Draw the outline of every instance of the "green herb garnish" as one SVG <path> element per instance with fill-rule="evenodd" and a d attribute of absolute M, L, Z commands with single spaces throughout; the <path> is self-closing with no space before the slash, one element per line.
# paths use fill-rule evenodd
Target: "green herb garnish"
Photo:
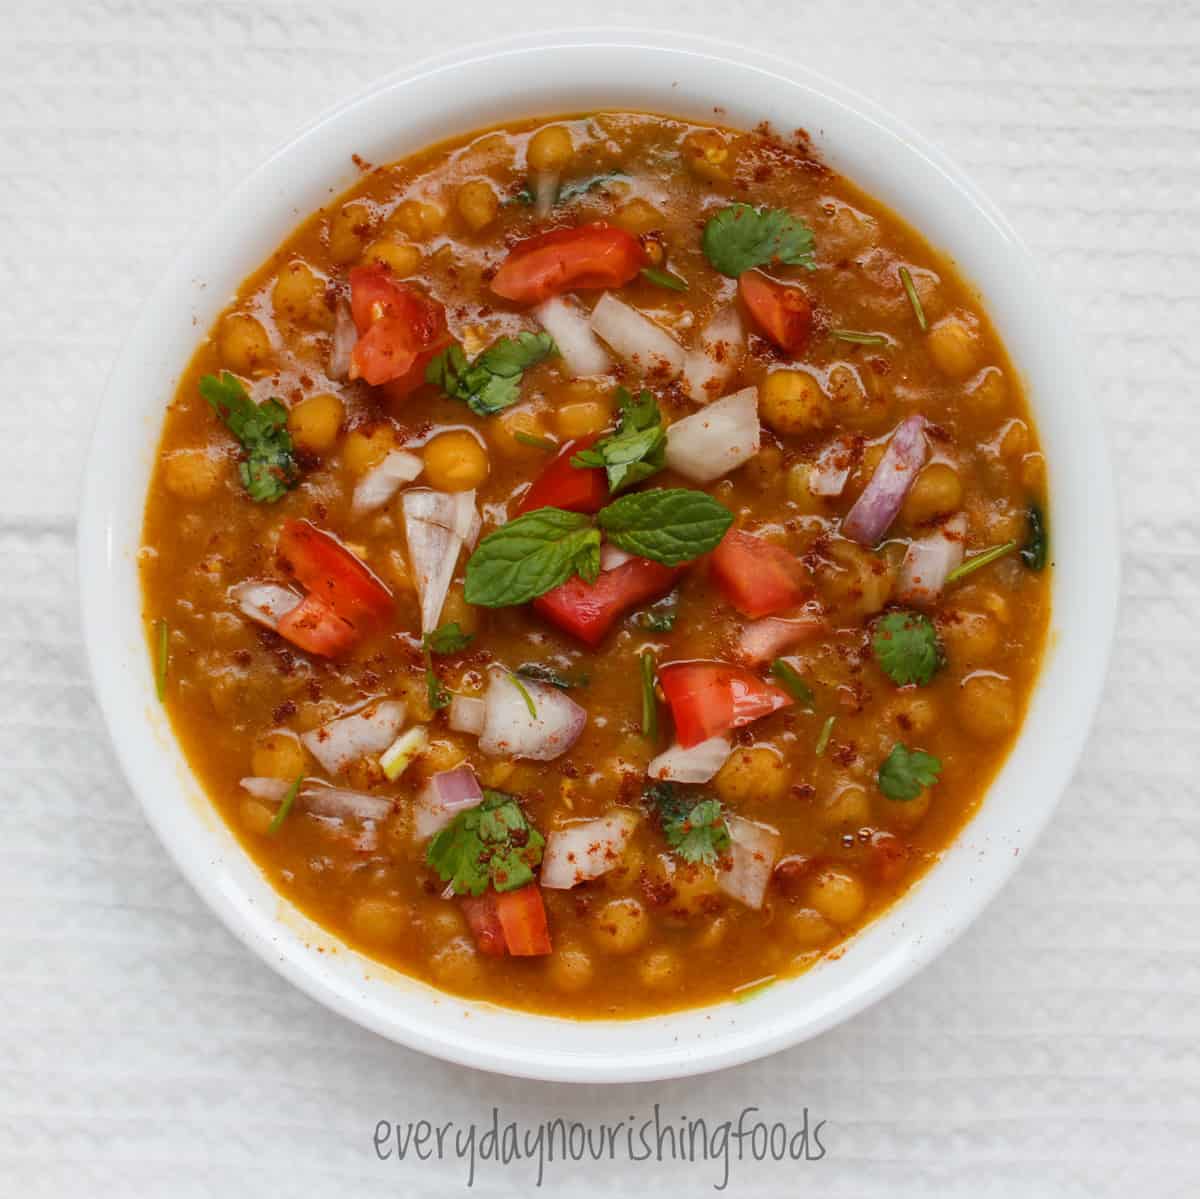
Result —
<path fill-rule="evenodd" d="M 303 772 L 295 778 L 284 795 L 277 811 L 268 826 L 267 833 L 271 835 L 277 833 L 289 814 L 297 797 L 304 777 Z"/>
<path fill-rule="evenodd" d="M 652 741 L 656 741 L 658 734 L 658 717 L 655 684 L 656 664 L 653 654 L 647 650 L 640 654 L 640 670 L 642 693 L 642 714 L 641 725 L 642 735 Z"/>
<path fill-rule="evenodd" d="M 473 639 L 473 634 L 463 631 L 457 622 L 449 622 L 424 635 L 422 639 L 422 648 L 428 652 L 441 655 L 457 654 L 467 647 Z"/>
<path fill-rule="evenodd" d="M 755 208 L 745 203 L 736 203 L 723 208 L 707 221 L 702 238 L 702 248 L 714 268 L 723 274 L 735 278 L 747 270 L 774 262 L 815 269 L 813 232 L 807 225 L 787 211 L 779 209 Z"/>
<path fill-rule="evenodd" d="M 917 798 L 925 788 L 932 786 L 938 781 L 942 765 L 937 757 L 919 750 L 910 750 L 902 743 L 897 742 L 878 772 L 878 784 L 884 795 L 891 799 L 899 801 L 910 801 Z"/>
<path fill-rule="evenodd" d="M 704 492 L 690 489 L 660 489 L 656 488 L 622 497 L 599 511 L 597 521 L 611 542 L 629 553 L 671 566 L 692 560 L 716 548 L 733 522 L 733 513 Z"/>
<path fill-rule="evenodd" d="M 450 705 L 453 697 L 443 683 L 430 663 L 425 670 L 428 701 L 430 707 L 435 711 L 443 709 Z"/>
<path fill-rule="evenodd" d="M 516 673 L 531 680 L 548 684 L 562 690 L 586 686 L 590 681 L 590 676 L 586 673 L 571 679 L 543 663 L 532 662 L 523 664 L 517 668 Z"/>
<path fill-rule="evenodd" d="M 1017 541 L 1011 541 L 992 547 L 966 560 L 947 574 L 945 580 L 946 585 L 956 582 L 977 570 L 1003 557 L 1017 548 Z"/>
<path fill-rule="evenodd" d="M 1038 504 L 1031 504 L 1027 510 L 1028 536 L 1019 553 L 1024 564 L 1030 569 L 1036 572 L 1043 570 L 1048 560 L 1049 539 L 1047 520 L 1043 510 Z"/>
<path fill-rule="evenodd" d="M 447 395 L 464 402 L 477 415 L 486 417 L 501 411 L 519 401 L 523 371 L 559 351 L 548 333 L 523 331 L 515 337 L 501 337 L 469 363 L 462 346 L 455 343 L 437 355 L 426 368 L 426 381 L 442 389 Z"/>
<path fill-rule="evenodd" d="M 902 686 L 914 683 L 921 685 L 927 684 L 941 664 L 942 654 L 933 623 L 923 614 L 906 611 L 888 613 L 877 622 L 872 641 L 873 651 L 880 666 L 895 683 Z"/>
<path fill-rule="evenodd" d="M 611 494 L 615 494 L 650 477 L 665 467 L 666 432 L 662 425 L 662 415 L 652 394 L 644 389 L 636 399 L 622 386 L 616 393 L 621 408 L 617 431 L 602 438 L 593 446 L 572 456 L 570 465 L 580 468 L 605 468 Z"/>
<path fill-rule="evenodd" d="M 668 271 L 653 267 L 643 267 L 640 272 L 641 276 L 654 285 L 679 292 L 687 291 L 689 287 L 687 280 Z"/>
<path fill-rule="evenodd" d="M 521 444 L 550 452 L 556 451 L 558 447 L 556 443 L 548 438 L 539 437 L 521 430 L 517 430 L 513 434 L 514 440 Z"/>
<path fill-rule="evenodd" d="M 778 681 L 783 689 L 789 693 L 798 702 L 811 708 L 815 701 L 815 696 L 812 689 L 795 669 L 785 660 L 777 657 L 770 666 L 770 672 Z"/>
<path fill-rule="evenodd" d="M 159 618 L 154 622 L 155 634 L 155 680 L 157 697 L 160 702 L 165 701 L 169 656 L 169 627 L 165 618 Z"/>
<path fill-rule="evenodd" d="M 919 327 L 922 332 L 927 331 L 927 321 L 920 298 L 917 292 L 910 271 L 902 265 L 899 269 L 899 276 L 903 287 L 912 308 Z"/>
<path fill-rule="evenodd" d="M 829 330 L 830 336 L 838 340 L 849 343 L 865 345 L 888 345 L 888 338 L 881 334 L 858 331 L 849 329 L 836 328 Z"/>
<path fill-rule="evenodd" d="M 491 883 L 497 892 L 514 890 L 532 881 L 534 869 L 541 861 L 544 840 L 540 833 L 529 824 L 516 798 L 502 792 L 485 789 L 483 799 L 478 806 L 458 813 L 451 822 L 434 836 L 427 849 L 426 860 L 443 881 L 451 884 L 456 894 L 481 895 Z"/>
<path fill-rule="evenodd" d="M 712 866 L 720 855 L 728 850 L 731 843 L 720 802 L 712 798 L 692 799 L 671 783 L 658 783 L 648 788 L 644 794 L 656 809 L 668 844 L 683 860 L 690 863 L 701 862 Z"/>
<path fill-rule="evenodd" d="M 532 696 L 527 688 L 520 678 L 517 673 L 510 673 L 510 679 L 520 694 L 532 719 L 537 719 L 537 708 Z"/>
<path fill-rule="evenodd" d="M 670 632 L 674 627 L 678 614 L 678 600 L 674 592 L 667 597 L 636 616 L 636 623 L 645 630 L 653 632 Z"/>
<path fill-rule="evenodd" d="M 814 747 L 815 756 L 823 756 L 828 746 L 836 718 L 831 714 L 824 722 Z"/>
<path fill-rule="evenodd" d="M 256 405 L 238 378 L 229 372 L 222 372 L 220 379 L 208 373 L 199 380 L 199 391 L 244 449 L 244 455 L 239 463 L 239 474 L 243 487 L 255 502 L 274 502 L 281 498 L 299 480 L 299 468 L 294 456 L 292 439 L 287 429 L 287 410 L 278 399 L 272 398 Z"/>
<path fill-rule="evenodd" d="M 613 171 L 583 179 L 566 182 L 559 188 L 555 202 L 556 206 L 571 203 L 592 191 L 602 187 L 606 184 L 627 177 L 622 171 Z"/>

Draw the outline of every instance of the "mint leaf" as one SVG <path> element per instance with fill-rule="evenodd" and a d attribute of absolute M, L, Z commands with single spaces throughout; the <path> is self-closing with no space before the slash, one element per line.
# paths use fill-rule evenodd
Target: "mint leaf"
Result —
<path fill-rule="evenodd" d="M 941 664 L 942 655 L 934 626 L 927 616 L 914 612 L 898 611 L 887 614 L 877 622 L 872 641 L 872 648 L 879 665 L 893 681 L 902 686 L 914 683 L 920 685 L 928 684 Z"/>
<path fill-rule="evenodd" d="M 612 495 L 650 477 L 665 466 L 666 433 L 662 425 L 661 413 L 651 393 L 643 389 L 636 401 L 626 389 L 618 387 L 617 392 L 621 410 L 618 431 L 603 438 L 592 447 L 573 456 L 570 463 L 577 468 L 605 468 L 610 491 Z"/>
<path fill-rule="evenodd" d="M 207 373 L 199 381 L 200 392 L 244 449 L 245 455 L 239 465 L 239 477 L 250 498 L 258 502 L 273 502 L 281 498 L 299 480 L 299 469 L 294 456 L 292 439 L 287 429 L 287 410 L 277 399 L 271 398 L 258 405 L 252 400 L 239 379 L 228 371 L 219 378 Z"/>
<path fill-rule="evenodd" d="M 516 798 L 503 792 L 486 790 L 479 806 L 458 813 L 451 822 L 434 836 L 427 849 L 426 860 L 444 882 L 451 883 L 456 894 L 480 895 L 490 884 L 499 892 L 517 889 L 533 880 L 533 868 L 540 864 L 544 842 L 541 834 L 529 824 Z"/>
<path fill-rule="evenodd" d="M 942 767 L 940 760 L 934 756 L 919 750 L 910 750 L 902 743 L 897 742 L 880 768 L 877 776 L 880 789 L 887 798 L 899 801 L 910 801 L 916 799 L 924 789 L 937 783 Z"/>
<path fill-rule="evenodd" d="M 473 639 L 473 634 L 464 632 L 457 622 L 449 622 L 424 635 L 422 639 L 422 649 L 432 653 L 442 655 L 456 654 L 466 648 Z"/>
<path fill-rule="evenodd" d="M 786 210 L 758 208 L 742 203 L 727 206 L 708 220 L 703 231 L 702 248 L 714 268 L 726 276 L 735 277 L 750 269 L 775 262 L 815 269 L 813 233 L 809 227 Z"/>
<path fill-rule="evenodd" d="M 594 581 L 599 572 L 600 535 L 587 516 L 547 506 L 519 516 L 482 540 L 467 563 L 465 595 L 467 602 L 492 607 L 522 604 L 562 584 L 575 572 L 589 582 Z"/>
<path fill-rule="evenodd" d="M 690 489 L 653 489 L 624 496 L 599 511 L 598 522 L 613 543 L 626 552 L 673 567 L 715 549 L 734 520 L 732 512 L 704 492 Z"/>
<path fill-rule="evenodd" d="M 470 364 L 460 344 L 455 343 L 436 356 L 426 368 L 426 381 L 438 387 L 448 395 L 466 403 L 471 411 L 481 416 L 492 415 L 518 402 L 520 398 L 520 386 L 524 370 L 558 351 L 548 333 L 523 331 L 514 338 L 502 336 Z"/>

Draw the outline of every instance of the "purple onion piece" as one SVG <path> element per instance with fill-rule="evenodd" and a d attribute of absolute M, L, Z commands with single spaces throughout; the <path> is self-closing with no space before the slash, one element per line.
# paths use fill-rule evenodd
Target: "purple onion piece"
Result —
<path fill-rule="evenodd" d="M 867 546 L 874 546 L 881 540 L 896 517 L 917 474 L 925 462 L 928 452 L 924 434 L 925 418 L 918 414 L 907 418 L 898 426 L 879 464 L 866 487 L 841 523 L 842 536 Z"/>

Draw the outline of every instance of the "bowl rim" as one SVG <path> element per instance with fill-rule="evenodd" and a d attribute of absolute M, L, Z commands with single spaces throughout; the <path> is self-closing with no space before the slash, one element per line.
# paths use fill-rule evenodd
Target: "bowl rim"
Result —
<path fill-rule="evenodd" d="M 112 368 L 98 409 L 85 471 L 78 530 L 81 617 L 93 686 L 121 767 L 154 830 L 191 884 L 229 929 L 271 967 L 318 1002 L 387 1038 L 452 1062 L 516 1076 L 556 1081 L 616 1083 L 681 1077 L 737 1065 L 811 1038 L 861 1011 L 905 982 L 952 943 L 1006 883 L 1053 813 L 1084 745 L 1102 691 L 1116 620 L 1119 566 L 1112 467 L 1101 420 L 1084 420 L 1067 454 L 1050 462 L 1051 512 L 1069 511 L 1075 529 L 1080 505 L 1092 514 L 1089 545 L 1056 562 L 1052 586 L 1057 613 L 1064 559 L 1070 566 L 1072 612 L 1087 625 L 1087 639 L 1056 629 L 1057 645 L 1050 647 L 1058 692 L 1038 709 L 1059 724 L 1052 742 L 1039 731 L 1036 739 L 1043 762 L 1038 801 L 1022 809 L 1015 828 L 996 820 L 998 843 L 984 849 L 968 844 L 999 786 L 999 776 L 951 850 L 904 897 L 847 942 L 836 960 L 772 987 L 749 1005 L 722 1004 L 625 1021 L 576 1021 L 462 1000 L 388 972 L 342 946 L 340 956 L 310 952 L 321 931 L 302 917 L 267 912 L 260 886 L 226 856 L 221 831 L 247 860 L 213 808 L 199 812 L 184 783 L 174 795 L 165 782 L 179 766 L 179 750 L 154 709 L 144 639 L 139 660 L 117 633 L 142 619 L 117 602 L 136 563 L 124 562 L 119 494 L 128 471 L 112 470 L 122 459 L 131 381 L 146 373 L 140 363 L 172 320 L 171 310 L 196 282 L 200 249 L 228 227 L 237 228 L 257 189 L 283 188 L 298 161 L 313 140 L 336 135 L 343 120 L 409 88 L 426 97 L 467 69 L 493 69 L 501 75 L 564 55 L 574 62 L 663 57 L 692 80 L 702 80 L 704 69 L 754 80 L 838 112 L 862 137 L 878 137 L 899 166 L 944 189 L 947 220 L 960 202 L 969 228 L 1010 256 L 1009 268 L 1033 289 L 1028 300 L 1045 326 L 1046 353 L 1059 363 L 1038 371 L 1082 415 L 1087 376 L 1062 314 L 1027 248 L 995 206 L 938 149 L 872 101 L 804 66 L 715 39 L 660 30 L 603 28 L 553 31 L 474 44 L 398 69 L 330 108 L 248 174 L 167 271 Z M 931 883 L 953 858 L 960 892 L 952 911 L 925 902 Z M 808 980 L 828 968 L 844 972 L 808 1011 L 801 1002 Z M 1032 708 L 1000 775 L 1007 776 L 1020 748 L 1031 741 Z M 143 401 L 153 414 L 152 447 L 161 429 L 162 400 Z M 318 176 L 308 185 L 339 193 L 344 188 Z M 1049 666 L 1043 665 L 1034 701 L 1047 690 Z M 936 246 L 944 245 L 936 230 L 917 226 Z M 979 864 L 963 869 L 963 856 L 979 852 Z M 1030 398 L 1041 430 L 1047 413 Z M 1073 486 L 1083 498 L 1064 488 L 1068 462 Z M 235 271 L 243 278 L 265 255 Z M 296 208 L 291 224 L 318 205 Z"/>

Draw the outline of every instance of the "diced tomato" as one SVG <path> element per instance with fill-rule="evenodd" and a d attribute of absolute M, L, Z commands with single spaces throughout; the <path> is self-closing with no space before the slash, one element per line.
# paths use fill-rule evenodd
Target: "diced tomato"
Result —
<path fill-rule="evenodd" d="M 359 631 L 338 615 L 330 606 L 317 596 L 310 594 L 295 607 L 280 618 L 277 628 L 279 634 L 302 650 L 326 657 L 336 657 L 347 651 L 358 639 Z"/>
<path fill-rule="evenodd" d="M 739 278 L 739 292 L 756 323 L 767 337 L 783 350 L 794 353 L 803 349 L 812 330 L 813 312 L 811 303 L 805 292 L 796 286 L 782 284 L 755 270 L 742 272 Z"/>
<path fill-rule="evenodd" d="M 546 913 L 540 888 L 535 882 L 516 890 L 494 894 L 496 910 L 508 952 L 515 956 L 536 956 L 551 953 L 551 943 Z"/>
<path fill-rule="evenodd" d="M 423 384 L 425 368 L 435 355 L 451 341 L 442 305 L 410 285 L 397 281 L 385 265 L 375 264 L 350 271 L 352 315 L 360 336 L 351 355 L 350 378 L 362 378 L 371 385 L 388 385 L 390 394 L 397 399 Z"/>
<path fill-rule="evenodd" d="M 801 563 L 783 547 L 734 528 L 726 534 L 711 556 L 711 571 L 726 599 L 745 616 L 755 619 L 795 608 L 806 598 L 809 590 Z"/>
<path fill-rule="evenodd" d="M 355 628 L 386 617 L 393 611 L 392 594 L 361 560 L 331 535 L 305 520 L 292 519 L 284 523 L 279 540 L 279 554 L 305 589 Z"/>
<path fill-rule="evenodd" d="M 743 726 L 794 703 L 794 699 L 781 689 L 763 681 L 750 671 L 721 662 L 692 661 L 670 664 L 659 668 L 658 677 L 671 709 L 678 741 L 684 749 L 732 729 Z"/>
<path fill-rule="evenodd" d="M 592 647 L 596 646 L 619 618 L 637 604 L 663 596 L 672 586 L 683 568 L 671 568 L 644 558 L 634 558 L 610 570 L 601 572 L 594 583 L 588 583 L 576 576 L 534 600 L 533 607 L 539 614 Z"/>
<path fill-rule="evenodd" d="M 511 250 L 492 281 L 491 288 L 499 296 L 518 303 L 538 303 L 569 289 L 615 288 L 631 281 L 647 261 L 644 249 L 635 236 L 602 220 L 577 227 L 560 229 L 519 243 Z"/>
<path fill-rule="evenodd" d="M 480 952 L 489 956 L 504 956 L 507 951 L 504 934 L 497 910 L 497 894 L 490 889 L 479 897 L 467 896 L 461 900 L 462 909 Z"/>
<path fill-rule="evenodd" d="M 609 494 L 604 468 L 581 468 L 571 465 L 572 456 L 592 446 L 599 440 L 600 434 L 593 434 L 567 443 L 533 483 L 518 506 L 518 515 L 540 508 L 550 506 L 581 513 L 595 513 L 608 502 Z"/>

